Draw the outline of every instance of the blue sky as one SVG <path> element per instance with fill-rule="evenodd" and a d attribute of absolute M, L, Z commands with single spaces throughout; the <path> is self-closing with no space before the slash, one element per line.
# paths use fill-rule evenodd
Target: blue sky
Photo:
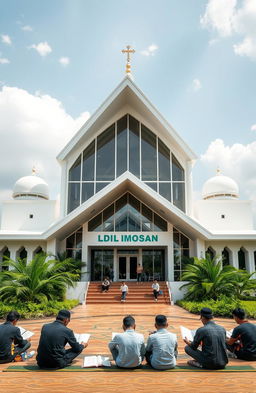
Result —
<path fill-rule="evenodd" d="M 214 174 L 217 166 L 239 183 L 242 197 L 256 199 L 256 97 L 256 0 L 141 0 L 137 1 L 115 0 L 46 0 L 42 1 L 20 0 L 0 1 L 0 88 L 0 135 L 7 143 L 0 148 L 1 159 L 12 159 L 11 149 L 15 163 L 0 171 L 1 190 L 0 199 L 7 198 L 14 183 L 20 176 L 29 174 L 34 163 L 49 183 L 54 198 L 58 191 L 57 179 L 59 175 L 58 170 L 53 174 L 51 163 L 63 145 L 63 140 L 68 140 L 80 123 L 96 110 L 124 76 L 125 58 L 121 51 L 128 43 L 137 50 L 132 59 L 132 69 L 135 82 L 200 158 L 194 169 L 194 181 L 195 195 L 199 194 L 205 180 Z M 39 138 L 53 139 L 51 149 Z M 65 129 L 61 134 L 65 124 L 70 125 L 70 130 Z M 37 115 L 31 115 L 32 107 Z"/>

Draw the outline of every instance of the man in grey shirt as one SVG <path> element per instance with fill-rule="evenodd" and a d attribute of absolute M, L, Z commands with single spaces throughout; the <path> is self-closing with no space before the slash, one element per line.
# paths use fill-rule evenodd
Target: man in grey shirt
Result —
<path fill-rule="evenodd" d="M 146 349 L 146 360 L 153 368 L 162 370 L 174 368 L 176 364 L 177 350 L 177 339 L 176 335 L 167 331 L 168 324 L 167 319 L 165 315 L 157 315 L 155 318 L 155 326 L 157 331 L 151 333 L 148 339 Z"/>
<path fill-rule="evenodd" d="M 116 334 L 112 340 L 108 345 L 117 366 L 121 368 L 136 368 L 140 366 L 145 354 L 144 336 L 141 334 L 135 332 L 136 325 L 135 324 L 135 319 L 130 315 L 123 319 L 123 327 L 124 333 Z"/>
<path fill-rule="evenodd" d="M 185 348 L 185 352 L 195 360 L 189 360 L 188 364 L 195 367 L 210 369 L 224 369 L 228 361 L 225 342 L 226 340 L 226 332 L 224 328 L 216 324 L 212 321 L 213 317 L 212 310 L 206 307 L 201 309 L 200 314 L 200 318 L 204 326 L 198 329 L 192 342 L 185 338 L 184 341 L 187 345 Z M 197 349 L 200 344 L 203 346 L 201 351 Z"/>

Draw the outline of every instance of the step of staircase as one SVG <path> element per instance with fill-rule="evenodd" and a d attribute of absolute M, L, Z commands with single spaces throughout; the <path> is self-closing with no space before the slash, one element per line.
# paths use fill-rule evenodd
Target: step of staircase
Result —
<path fill-rule="evenodd" d="M 121 298 L 121 294 L 120 290 L 121 282 L 115 282 L 111 283 L 110 290 L 106 293 L 102 293 L 101 288 L 101 282 L 91 282 L 87 293 L 86 302 L 88 304 L 111 304 L 115 303 L 120 302 Z M 126 298 L 126 303 L 132 304 L 155 303 L 152 288 L 152 282 L 144 282 L 140 283 L 134 282 L 126 282 L 127 286 L 128 284 L 129 291 Z M 159 282 L 160 286 L 160 290 L 164 293 L 158 297 L 158 303 L 165 304 L 170 304 L 169 292 L 167 286 L 165 282 Z"/>

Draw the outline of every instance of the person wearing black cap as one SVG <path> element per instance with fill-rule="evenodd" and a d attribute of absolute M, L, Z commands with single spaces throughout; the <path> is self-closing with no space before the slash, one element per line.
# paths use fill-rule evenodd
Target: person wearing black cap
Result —
<path fill-rule="evenodd" d="M 37 363 L 40 368 L 44 368 L 57 369 L 69 366 L 72 362 L 82 351 L 89 344 L 85 343 L 79 344 L 76 339 L 72 330 L 66 327 L 70 321 L 71 313 L 67 310 L 60 310 L 55 321 L 51 323 L 43 325 L 41 332 L 41 335 L 37 352 Z M 66 350 L 64 346 L 68 343 L 71 348 Z"/>
<path fill-rule="evenodd" d="M 185 352 L 195 360 L 189 360 L 188 364 L 195 367 L 210 369 L 224 369 L 228 361 L 225 342 L 226 340 L 226 332 L 224 328 L 218 325 L 213 321 L 212 322 L 213 317 L 212 310 L 206 307 L 201 309 L 200 314 L 200 318 L 204 326 L 198 329 L 197 330 L 193 341 L 192 342 L 185 338 L 184 341 L 187 344 L 185 348 Z M 202 346 L 202 351 L 198 350 L 200 343 Z"/>

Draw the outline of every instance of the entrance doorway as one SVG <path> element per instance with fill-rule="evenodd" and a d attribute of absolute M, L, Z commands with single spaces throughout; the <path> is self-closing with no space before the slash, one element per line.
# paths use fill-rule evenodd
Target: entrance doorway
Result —
<path fill-rule="evenodd" d="M 119 272 L 118 279 L 121 280 L 136 280 L 137 278 L 137 264 L 138 256 L 130 255 L 121 255 L 123 256 L 118 256 L 118 262 Z"/>

